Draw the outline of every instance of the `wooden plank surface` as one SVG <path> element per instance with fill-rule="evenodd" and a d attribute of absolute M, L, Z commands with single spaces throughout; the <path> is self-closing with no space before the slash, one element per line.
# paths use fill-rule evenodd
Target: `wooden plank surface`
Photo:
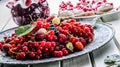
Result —
<path fill-rule="evenodd" d="M 119 51 L 116 46 L 113 40 L 111 41 L 103 47 L 99 49 L 94 51 L 93 53 L 96 67 L 106 67 L 106 63 L 105 65 L 104 60 L 107 56 L 115 54 L 119 54 Z"/>
<path fill-rule="evenodd" d="M 90 63 L 89 58 L 87 54 L 77 57 L 69 59 L 63 61 L 63 67 L 92 67 Z"/>
<path fill-rule="evenodd" d="M 0 1 L 0 30 L 5 26 L 11 17 L 10 13 L 10 9 L 8 9 L 5 5 L 7 1 L 8 0 L 2 0 L 4 1 Z"/>
<path fill-rule="evenodd" d="M 112 26 L 115 30 L 116 33 L 115 36 L 119 43 L 120 43 L 120 19 L 118 20 L 117 20 L 109 22 L 108 23 L 112 24 Z M 120 18 L 120 17 L 119 16 L 119 18 Z"/>

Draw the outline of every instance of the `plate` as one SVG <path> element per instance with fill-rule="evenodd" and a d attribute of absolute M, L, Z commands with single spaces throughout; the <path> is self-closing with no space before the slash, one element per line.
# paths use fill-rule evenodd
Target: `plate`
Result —
<path fill-rule="evenodd" d="M 81 20 L 79 19 L 91 19 L 91 20 L 96 17 L 100 16 L 104 18 L 104 16 L 110 16 L 113 15 L 113 17 L 119 13 L 120 11 L 120 10 L 112 10 L 114 11 L 110 11 L 102 14 L 97 15 L 87 16 L 75 17 L 65 17 L 67 18 L 63 17 L 61 17 L 59 18 L 67 19 L 70 18 L 77 19 Z M 109 18 L 110 18 L 111 17 L 109 17 Z M 117 17 L 116 16 L 116 18 L 117 18 Z"/>
<path fill-rule="evenodd" d="M 66 56 L 64 56 L 60 58 L 56 58 L 52 57 L 54 58 L 49 58 L 38 60 L 21 60 L 11 59 L 11 58 L 7 56 L 6 57 L 4 53 L 0 52 L 0 63 L 3 64 L 19 64 L 23 65 L 24 63 L 24 65 L 29 64 L 36 64 L 50 62 L 62 60 L 71 58 L 79 56 L 90 52 L 96 49 L 98 49 L 103 46 L 113 38 L 114 34 L 115 33 L 113 28 L 105 24 L 96 24 L 95 29 L 95 34 L 93 42 L 91 43 L 87 46 L 81 51 L 70 54 Z M 17 28 L 12 28 L 10 29 L 9 29 L 0 33 L 0 40 L 2 40 L 4 36 L 10 36 L 13 32 L 14 34 L 14 30 Z"/>

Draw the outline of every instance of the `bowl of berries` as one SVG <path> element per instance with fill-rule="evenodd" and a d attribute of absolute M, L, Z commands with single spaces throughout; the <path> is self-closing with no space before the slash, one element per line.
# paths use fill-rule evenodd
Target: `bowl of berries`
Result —
<path fill-rule="evenodd" d="M 47 18 L 43 20 L 43 19 L 38 20 L 30 24 L 23 26 L 17 27 L 10 29 L 7 30 L 0 33 L 0 63 L 5 64 L 36 64 L 50 62 L 62 60 L 71 58 L 75 57 L 88 53 L 105 45 L 105 43 L 109 42 L 112 38 L 114 35 L 114 31 L 110 26 L 103 24 L 99 24 L 97 23 L 93 29 L 93 27 L 92 25 L 85 23 L 87 24 L 83 24 L 75 20 L 76 19 L 60 20 L 59 18 L 52 16 L 51 16 Z"/>

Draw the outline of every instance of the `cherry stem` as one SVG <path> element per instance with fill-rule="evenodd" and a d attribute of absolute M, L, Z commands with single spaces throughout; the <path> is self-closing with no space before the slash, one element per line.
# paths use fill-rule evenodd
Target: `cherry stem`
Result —
<path fill-rule="evenodd" d="M 30 24 L 33 22 L 34 22 L 34 21 L 31 15 L 29 15 L 29 16 L 32 21 Z"/>

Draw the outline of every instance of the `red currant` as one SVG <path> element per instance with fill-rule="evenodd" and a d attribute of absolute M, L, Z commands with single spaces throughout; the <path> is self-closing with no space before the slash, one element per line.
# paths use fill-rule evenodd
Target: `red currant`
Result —
<path fill-rule="evenodd" d="M 28 52 L 28 48 L 29 47 L 25 46 L 22 48 L 23 52 Z"/>
<path fill-rule="evenodd" d="M 62 57 L 63 56 L 63 52 L 61 51 L 54 51 L 54 56 L 57 57 Z"/>

